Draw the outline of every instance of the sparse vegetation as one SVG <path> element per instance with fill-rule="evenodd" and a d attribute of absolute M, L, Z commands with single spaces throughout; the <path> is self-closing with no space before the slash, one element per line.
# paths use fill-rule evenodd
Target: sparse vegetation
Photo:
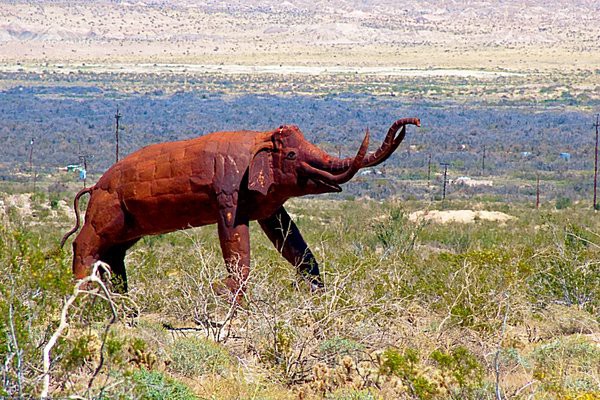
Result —
<path fill-rule="evenodd" d="M 170 369 L 184 376 L 191 377 L 208 374 L 220 374 L 227 370 L 231 362 L 227 353 L 223 348 L 208 340 L 194 337 L 188 338 L 183 337 L 175 340 L 173 344 L 170 346 L 169 353 L 171 360 Z"/>
<path fill-rule="evenodd" d="M 113 297 L 120 319 L 110 325 L 111 312 L 106 303 L 85 295 L 73 305 L 68 326 L 52 353 L 50 393 L 55 396 L 74 394 L 103 398 L 176 398 L 187 399 L 280 398 L 373 399 L 396 398 L 495 398 L 496 386 L 508 398 L 593 398 L 598 395 L 600 280 L 597 266 L 600 225 L 588 217 L 592 211 L 573 205 L 570 209 L 532 211 L 524 206 L 487 203 L 486 207 L 501 208 L 517 218 L 499 225 L 481 219 L 467 225 L 412 222 L 405 216 L 424 206 L 419 202 L 398 203 L 361 200 L 327 201 L 313 199 L 294 201 L 289 207 L 323 265 L 328 290 L 315 295 L 296 283 L 295 273 L 260 234 L 253 237 L 255 264 L 247 307 L 230 316 L 227 305 L 212 294 L 210 284 L 224 274 L 213 226 L 148 238 L 135 247 L 128 258 L 131 293 Z M 49 332 L 54 330 L 66 295 L 72 291 L 68 254 L 56 250 L 57 241 L 71 221 L 64 215 L 42 229 L 43 217 L 19 214 L 19 210 L 3 215 L 0 244 L 2 333 L 0 352 L 4 396 L 35 395 L 40 392 L 40 345 L 47 343 Z M 49 199 L 33 195 L 31 209 Z"/>
<path fill-rule="evenodd" d="M 161 400 L 165 399 L 182 400 L 197 400 L 198 398 L 188 387 L 183 384 L 165 376 L 163 373 L 156 371 L 149 371 L 145 369 L 135 371 L 132 375 L 132 383 L 135 385 L 134 396 L 140 398 L 151 400 Z"/>

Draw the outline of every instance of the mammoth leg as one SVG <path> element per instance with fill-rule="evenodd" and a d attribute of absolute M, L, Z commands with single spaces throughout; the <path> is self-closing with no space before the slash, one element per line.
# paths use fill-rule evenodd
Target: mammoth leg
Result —
<path fill-rule="evenodd" d="M 235 217 L 235 209 L 229 208 L 225 208 L 220 211 L 218 221 L 218 233 L 223 256 L 229 276 L 224 280 L 229 293 L 219 293 L 226 294 L 233 297 L 230 298 L 239 304 L 245 293 L 250 270 L 250 253 L 249 222 L 247 218 L 240 219 Z"/>
<path fill-rule="evenodd" d="M 112 281 L 115 292 L 122 293 L 127 293 L 128 288 L 126 272 L 124 260 L 127 250 L 136 243 L 138 239 L 115 245 L 101 252 L 99 259 L 109 265 L 113 274 Z"/>
<path fill-rule="evenodd" d="M 272 216 L 258 221 L 263 230 L 278 250 L 286 260 L 296 267 L 298 272 L 309 281 L 312 291 L 317 290 L 324 287 L 316 259 L 303 238 L 298 228 L 284 208 L 280 207 Z"/>

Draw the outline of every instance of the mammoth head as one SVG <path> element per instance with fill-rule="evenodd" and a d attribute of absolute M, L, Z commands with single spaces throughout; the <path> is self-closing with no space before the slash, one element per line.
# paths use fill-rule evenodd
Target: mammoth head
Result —
<path fill-rule="evenodd" d="M 307 194 L 315 194 L 341 191 L 340 184 L 347 182 L 355 175 L 360 168 L 369 167 L 379 164 L 389 157 L 398 146 L 405 136 L 405 124 L 412 124 L 420 126 L 420 121 L 415 118 L 397 120 L 391 127 L 381 147 L 373 153 L 367 155 L 369 140 L 369 131 L 367 130 L 361 145 L 355 157 L 342 159 L 331 156 L 306 140 L 300 130 L 295 126 L 283 126 L 273 132 L 267 132 L 257 139 L 257 143 L 252 152 L 252 159 L 249 166 L 248 183 L 249 189 L 257 191 L 264 195 L 268 193 L 270 187 L 275 184 L 283 189 L 291 196 L 297 196 Z M 398 136 L 395 135 L 401 127 L 402 129 Z"/>

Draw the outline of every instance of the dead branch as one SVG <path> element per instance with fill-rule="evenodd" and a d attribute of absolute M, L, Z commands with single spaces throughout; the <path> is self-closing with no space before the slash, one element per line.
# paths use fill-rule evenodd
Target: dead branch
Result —
<path fill-rule="evenodd" d="M 68 298 L 63 307 L 61 313 L 60 324 L 54 332 L 43 350 L 43 388 L 39 399 L 48 399 L 48 395 L 50 384 L 50 362 L 51 364 L 50 352 L 64 331 L 69 326 L 68 317 L 69 309 L 80 294 L 89 294 L 96 295 L 108 301 L 110 305 L 113 316 L 110 323 L 115 321 L 117 317 L 117 313 L 115 305 L 111 298 L 111 294 L 100 277 L 100 269 L 104 270 L 110 280 L 110 267 L 105 263 L 98 261 L 93 265 L 92 272 L 88 277 L 80 280 L 75 284 L 72 295 Z M 101 290 L 101 294 L 82 289 L 92 282 L 98 284 Z M 98 369 L 92 378 L 90 386 L 95 376 L 98 373 Z"/>

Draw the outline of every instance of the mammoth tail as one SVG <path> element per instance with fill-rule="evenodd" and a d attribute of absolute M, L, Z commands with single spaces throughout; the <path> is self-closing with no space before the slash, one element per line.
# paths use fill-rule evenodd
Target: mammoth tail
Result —
<path fill-rule="evenodd" d="M 62 248 L 67 239 L 79 229 L 80 225 L 79 201 L 79 198 L 83 195 L 91 192 L 92 188 L 85 188 L 78 192 L 75 197 L 74 202 L 74 209 L 76 217 L 76 223 L 75 227 L 65 234 L 62 239 L 60 243 L 60 247 Z"/>

